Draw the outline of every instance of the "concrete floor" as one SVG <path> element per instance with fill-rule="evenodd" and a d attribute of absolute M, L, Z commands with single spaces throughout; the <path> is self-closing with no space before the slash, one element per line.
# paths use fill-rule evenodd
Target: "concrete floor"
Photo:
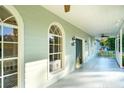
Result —
<path fill-rule="evenodd" d="M 117 64 L 115 59 L 102 57 L 97 57 L 95 58 L 94 58 L 88 62 L 83 64 L 83 66 L 78 70 L 77 70 L 70 74 L 65 77 L 54 84 L 48 87 L 51 88 L 120 88 L 124 87 L 124 69 L 119 68 L 118 64 Z"/>

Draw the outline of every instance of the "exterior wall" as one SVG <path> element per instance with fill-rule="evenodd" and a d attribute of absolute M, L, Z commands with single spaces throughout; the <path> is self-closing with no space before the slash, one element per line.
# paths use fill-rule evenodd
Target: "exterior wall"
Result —
<path fill-rule="evenodd" d="M 84 62 L 86 62 L 96 55 L 96 46 L 98 46 L 94 44 L 96 44 L 95 38 L 93 38 L 89 37 L 87 40 L 87 42 L 85 42 L 85 46 L 83 47 L 85 47 L 84 51 L 85 49 L 84 56 Z"/>
<path fill-rule="evenodd" d="M 27 5 L 29 6 L 14 6 L 20 14 L 23 19 L 24 25 L 24 53 L 25 71 L 25 87 L 45 87 L 55 82 L 70 72 L 74 71 L 75 67 L 75 46 L 72 46 L 71 44 L 72 38 L 73 36 L 77 36 L 86 40 L 90 43 L 89 38 L 92 40 L 93 38 L 89 35 L 83 31 L 78 28 L 74 26 L 62 19 L 40 6 L 34 6 L 36 5 L 31 6 Z M 57 22 L 61 24 L 64 29 L 65 39 L 64 41 L 65 45 L 65 69 L 62 71 L 49 77 L 48 68 L 48 28 L 51 23 L 54 23 L 52 22 Z M 88 49 L 89 55 L 86 55 L 86 51 L 84 51 L 85 61 L 91 57 L 89 56 L 93 54 L 89 52 L 93 50 L 90 47 L 91 45 L 89 44 L 89 51 Z"/>

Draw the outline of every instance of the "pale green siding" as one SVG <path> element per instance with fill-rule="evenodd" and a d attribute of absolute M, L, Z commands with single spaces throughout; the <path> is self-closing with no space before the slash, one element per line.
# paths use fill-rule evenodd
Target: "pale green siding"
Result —
<path fill-rule="evenodd" d="M 22 6 L 14 6 L 20 14 L 23 20 L 24 24 L 24 62 L 26 63 L 25 66 L 25 87 L 43 87 L 53 83 L 58 80 L 62 77 L 70 72 L 74 71 L 75 67 L 75 63 L 76 49 L 75 51 L 76 47 L 71 45 L 72 37 L 75 36 L 82 38 L 83 38 L 88 41 L 89 39 L 91 40 L 95 39 L 80 29 L 76 27 L 64 20 L 50 12 L 41 6 L 33 5 L 24 5 Z M 48 74 L 48 34 L 48 29 L 51 23 L 54 23 L 52 22 L 57 22 L 61 24 L 64 29 L 65 39 L 64 44 L 65 42 L 65 69 L 60 73 L 62 74 L 54 75 L 56 76 L 52 79 L 49 79 Z M 86 53 L 84 53 L 85 58 L 88 59 L 90 58 L 90 54 L 88 58 L 87 51 L 89 51 L 89 50 L 85 50 Z M 31 64 L 32 63 L 37 63 L 37 65 L 36 66 Z M 31 77 L 29 76 L 31 73 Z M 92 50 L 92 49 L 90 50 L 91 52 Z M 92 53 L 91 56 L 93 55 Z M 40 66 L 37 66 L 38 65 Z"/>
<path fill-rule="evenodd" d="M 66 44 L 65 43 L 66 49 L 66 55 L 70 57 L 74 56 L 74 48 L 75 47 L 71 46 L 70 42 L 73 36 L 76 36 L 81 37 L 87 39 L 88 39 L 89 35 L 86 33 L 82 31 L 76 27 L 67 22 L 59 17 L 48 11 L 42 7 L 40 6 L 34 6 L 36 5 L 30 6 L 32 5 L 28 6 L 25 5 L 21 6 L 15 6 L 15 7 L 18 11 L 23 19 L 24 23 L 24 40 L 25 46 L 24 44 L 25 49 L 24 50 L 25 62 L 29 62 L 37 60 L 46 59 L 48 58 L 48 29 L 49 25 L 53 22 L 59 22 L 63 27 L 65 32 L 65 36 Z M 74 60 L 74 57 L 71 59 Z"/>

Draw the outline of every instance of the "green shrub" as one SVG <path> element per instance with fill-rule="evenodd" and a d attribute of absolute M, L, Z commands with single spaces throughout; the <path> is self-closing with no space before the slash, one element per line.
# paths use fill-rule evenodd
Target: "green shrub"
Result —
<path fill-rule="evenodd" d="M 124 53 L 122 57 L 122 63 L 124 67 Z"/>

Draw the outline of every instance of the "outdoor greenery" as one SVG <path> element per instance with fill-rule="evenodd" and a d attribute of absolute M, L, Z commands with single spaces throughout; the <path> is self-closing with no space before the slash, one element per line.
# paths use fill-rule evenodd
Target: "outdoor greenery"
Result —
<path fill-rule="evenodd" d="M 108 38 L 108 45 L 111 51 L 115 51 L 115 38 Z"/>
<path fill-rule="evenodd" d="M 113 57 L 114 59 L 115 55 L 115 51 L 114 53 L 115 49 L 115 38 L 103 38 L 105 39 L 101 39 L 100 43 L 101 47 L 100 52 L 99 50 L 98 56 L 111 57 Z"/>
<path fill-rule="evenodd" d="M 110 51 L 114 51 L 115 49 L 115 38 L 106 38 L 108 39 L 103 39 L 100 41 L 100 45 L 106 47 L 108 47 Z"/>
<path fill-rule="evenodd" d="M 99 51 L 98 54 L 98 56 L 107 57 L 115 58 L 115 53 L 112 51 L 101 51 L 103 52 Z"/>

